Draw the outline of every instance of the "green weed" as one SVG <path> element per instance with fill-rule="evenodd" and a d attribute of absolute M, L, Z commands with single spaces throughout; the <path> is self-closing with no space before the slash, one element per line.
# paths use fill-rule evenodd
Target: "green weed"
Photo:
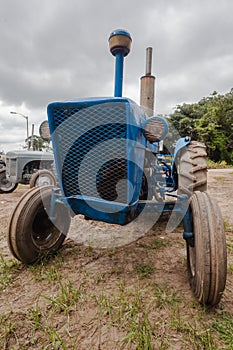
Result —
<path fill-rule="evenodd" d="M 218 333 L 220 337 L 224 342 L 223 348 L 222 346 L 221 349 L 233 349 L 233 320 L 232 315 L 231 315 L 227 313 L 223 313 L 223 315 L 214 321 L 213 320 L 212 326 L 212 330 Z"/>
<path fill-rule="evenodd" d="M 175 290 L 165 286 L 163 287 L 156 286 L 154 292 L 154 294 L 156 298 L 156 303 L 157 307 L 161 308 L 165 306 L 174 306 L 174 305 L 182 300 L 181 296 L 177 295 L 177 293 Z"/>
<path fill-rule="evenodd" d="M 41 296 L 45 299 L 49 301 L 54 309 L 60 311 L 58 312 L 63 312 L 68 313 L 75 304 L 77 301 L 84 300 L 85 298 L 84 292 L 79 288 L 77 288 L 73 285 L 71 281 L 69 279 L 64 285 L 61 280 L 58 281 L 60 288 L 60 293 L 53 297 Z"/>
<path fill-rule="evenodd" d="M 197 309 L 197 319 L 193 316 L 187 321 L 186 315 L 182 317 L 179 307 L 177 308 L 173 308 L 169 325 L 169 328 L 174 329 L 177 333 L 182 335 L 183 343 L 187 344 L 187 348 L 197 350 L 201 349 L 212 350 L 219 350 L 215 340 L 211 326 L 207 320 L 207 318 L 204 322 L 204 315 L 205 315 L 203 310 L 199 311 Z"/>
<path fill-rule="evenodd" d="M 137 246 L 145 249 L 151 250 L 156 249 L 160 249 L 160 248 L 169 246 L 170 244 L 169 242 L 163 239 L 159 238 L 155 238 L 153 241 L 148 244 L 149 243 L 139 242 L 138 241 Z"/>
<path fill-rule="evenodd" d="M 232 274 L 233 274 L 233 264 L 229 264 L 228 268 L 228 272 Z"/>
<path fill-rule="evenodd" d="M 233 225 L 232 225 L 225 220 L 224 221 L 224 228 L 227 233 L 229 233 L 233 232 Z"/>
<path fill-rule="evenodd" d="M 42 349 L 47 350 L 68 350 L 68 347 L 66 346 L 64 341 L 57 331 L 53 325 L 51 326 L 47 326 L 45 330 L 45 334 L 46 334 L 48 341 L 49 339 L 49 344 Z"/>
<path fill-rule="evenodd" d="M 139 277 L 140 278 L 148 278 L 153 274 L 154 270 L 153 266 L 149 265 L 151 264 L 144 263 L 140 264 L 138 263 L 134 265 L 134 270 L 137 274 Z"/>
<path fill-rule="evenodd" d="M 8 343 L 9 339 L 13 334 L 13 336 L 17 341 L 16 331 L 15 333 L 16 328 L 15 323 L 11 322 L 5 315 L 0 315 L 0 345 L 1 349 L 8 349 Z"/>
<path fill-rule="evenodd" d="M 42 328 L 42 311 L 39 307 L 37 303 L 35 309 L 29 309 L 26 313 L 26 318 L 31 322 L 33 330 L 37 330 Z"/>
<path fill-rule="evenodd" d="M 215 180 L 219 182 L 224 182 L 225 180 L 225 178 L 221 176 L 216 176 L 218 177 L 214 177 Z"/>
<path fill-rule="evenodd" d="M 103 293 L 93 296 L 99 310 L 98 314 L 99 322 L 99 328 L 103 324 L 109 323 L 112 326 L 118 327 L 122 331 L 124 331 L 125 335 L 121 342 L 123 347 L 119 348 L 134 348 L 138 350 L 153 349 L 152 340 L 154 332 L 152 324 L 149 320 L 147 307 L 145 307 L 141 293 L 138 291 L 135 293 L 127 291 L 123 282 L 119 286 L 120 293 L 117 295 L 108 295 Z"/>
<path fill-rule="evenodd" d="M 17 272 L 19 272 L 19 268 L 21 264 L 16 260 L 6 260 L 0 252 L 0 291 L 2 290 L 9 284 L 13 281 Z"/>
<path fill-rule="evenodd" d="M 50 265 L 51 255 L 44 256 L 36 263 L 38 264 L 30 265 L 28 268 L 31 273 L 33 279 L 37 281 L 47 280 L 51 282 L 52 281 L 56 281 L 60 280 L 60 275 L 58 271 L 58 268 L 62 266 L 63 260 L 63 258 L 59 252 L 58 252 L 56 256 L 53 256 L 53 259 Z"/>
<path fill-rule="evenodd" d="M 208 169 L 218 169 L 231 168 L 232 166 L 233 165 L 229 165 L 225 162 L 227 161 L 223 161 L 215 162 L 207 158 L 207 165 Z"/>

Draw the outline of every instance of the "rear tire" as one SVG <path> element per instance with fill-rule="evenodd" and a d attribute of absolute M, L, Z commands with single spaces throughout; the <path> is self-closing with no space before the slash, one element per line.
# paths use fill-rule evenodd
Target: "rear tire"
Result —
<path fill-rule="evenodd" d="M 21 198 L 11 216 L 8 228 L 8 234 L 7 236 L 9 249 L 16 258 L 26 264 L 30 264 L 35 262 L 40 258 L 56 251 L 59 249 L 67 235 L 69 228 L 71 219 L 68 209 L 61 203 L 56 202 L 55 213 L 56 216 L 53 220 L 49 218 L 48 214 L 50 206 L 52 191 L 52 186 L 45 186 L 43 187 L 37 187 L 30 190 L 24 195 Z"/>
<path fill-rule="evenodd" d="M 194 294 L 200 303 L 209 306 L 213 306 L 219 303 L 226 285 L 227 264 L 226 241 L 222 216 L 219 208 L 215 202 L 211 200 L 211 199 L 207 193 L 199 192 L 195 192 L 191 198 L 190 206 L 191 216 L 191 220 L 193 225 L 194 241 L 187 241 L 187 260 L 189 279 L 191 288 Z"/>
<path fill-rule="evenodd" d="M 191 141 L 191 143 L 181 150 L 180 161 L 179 159 L 178 176 L 178 194 L 185 194 L 191 196 L 194 191 L 198 191 L 202 192 L 207 191 L 207 166 L 206 157 L 207 155 L 206 150 L 206 146 L 202 143 L 195 141 Z"/>
<path fill-rule="evenodd" d="M 10 193 L 14 191 L 17 188 L 18 184 L 13 183 L 7 180 L 6 176 L 6 172 L 4 168 L 0 169 L 0 193 Z"/>
<path fill-rule="evenodd" d="M 45 169 L 41 170 L 40 170 L 33 174 L 30 180 L 30 184 L 29 182 L 30 188 L 44 186 L 53 185 L 51 186 L 56 186 L 56 178 L 52 172 L 48 170 Z"/>

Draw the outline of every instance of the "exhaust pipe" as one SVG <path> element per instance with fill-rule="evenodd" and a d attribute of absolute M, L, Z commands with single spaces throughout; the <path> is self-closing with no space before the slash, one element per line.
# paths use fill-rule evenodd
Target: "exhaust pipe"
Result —
<path fill-rule="evenodd" d="M 154 115 L 154 92 L 155 80 L 155 76 L 151 75 L 152 61 L 152 47 L 148 47 L 146 50 L 146 70 L 145 75 L 141 77 L 140 101 L 140 105 L 144 110 L 148 116 L 150 116 Z"/>

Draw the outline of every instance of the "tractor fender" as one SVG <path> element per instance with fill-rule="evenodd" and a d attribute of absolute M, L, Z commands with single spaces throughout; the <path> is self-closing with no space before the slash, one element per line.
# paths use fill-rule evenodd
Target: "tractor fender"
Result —
<path fill-rule="evenodd" d="M 175 171 L 176 173 L 176 161 L 180 151 L 185 147 L 190 144 L 191 140 L 191 138 L 187 136 L 182 138 L 181 138 L 177 141 L 174 152 L 172 166 L 172 173 L 173 175 Z"/>

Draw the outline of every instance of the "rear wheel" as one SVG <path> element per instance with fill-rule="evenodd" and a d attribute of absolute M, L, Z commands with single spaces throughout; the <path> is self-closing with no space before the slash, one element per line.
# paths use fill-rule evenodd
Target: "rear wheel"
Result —
<path fill-rule="evenodd" d="M 37 261 L 41 257 L 50 253 L 52 253 L 59 249 L 67 235 L 70 224 L 70 215 L 68 209 L 60 202 L 55 204 L 55 218 L 51 219 L 49 218 L 49 214 L 52 191 L 52 186 L 45 186 L 40 188 L 38 187 L 31 189 L 21 198 L 11 216 L 8 228 L 8 246 L 13 255 L 19 260 L 26 264 L 30 264 Z"/>
<path fill-rule="evenodd" d="M 40 170 L 33 174 L 30 180 L 30 184 L 29 182 L 30 188 L 42 186 L 51 185 L 56 186 L 56 178 L 52 172 L 48 170 L 44 169 L 45 170 Z"/>
<path fill-rule="evenodd" d="M 190 241 L 187 241 L 187 258 L 189 279 L 191 288 L 200 303 L 211 306 L 218 304 L 220 300 L 225 287 L 226 280 L 227 266 L 226 240 L 225 235 L 223 221 L 220 210 L 216 203 L 212 201 L 208 194 L 203 192 L 195 192 L 191 198 L 190 206 L 192 226 L 193 226 L 194 239 Z"/>
<path fill-rule="evenodd" d="M 5 169 L 0 169 L 0 193 L 10 193 L 14 191 L 17 188 L 18 184 L 13 183 L 7 180 L 6 176 L 6 172 Z"/>
<path fill-rule="evenodd" d="M 178 169 L 178 194 L 186 194 L 191 196 L 194 191 L 200 191 L 202 192 L 207 190 L 207 165 L 206 158 L 207 154 L 206 152 L 206 148 L 204 144 L 196 141 L 191 141 L 191 143 L 184 148 L 181 152 Z"/>

